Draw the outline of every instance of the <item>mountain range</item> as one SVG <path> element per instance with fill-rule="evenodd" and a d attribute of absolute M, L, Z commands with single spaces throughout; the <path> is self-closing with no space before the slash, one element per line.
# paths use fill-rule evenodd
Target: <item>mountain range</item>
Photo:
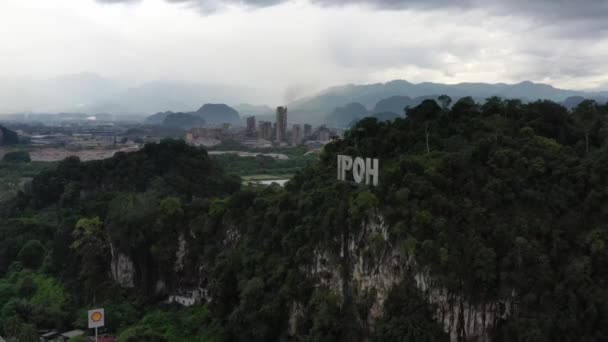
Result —
<path fill-rule="evenodd" d="M 570 106 L 574 106 L 585 98 L 591 98 L 603 103 L 608 101 L 608 91 L 588 92 L 583 91 L 559 89 L 547 84 L 535 83 L 527 81 L 515 84 L 462 83 L 456 84 L 445 84 L 425 82 L 417 84 L 402 80 L 395 80 L 385 83 L 358 85 L 352 84 L 329 88 L 313 96 L 297 100 L 288 105 L 292 117 L 304 117 L 311 121 L 330 121 L 331 115 L 336 109 L 352 103 L 359 103 L 369 110 L 370 114 L 384 112 L 395 112 L 400 115 L 406 105 L 413 106 L 418 104 L 427 98 L 434 98 L 443 94 L 450 96 L 454 101 L 463 97 L 470 96 L 479 101 L 483 101 L 487 98 L 494 96 L 505 98 L 516 98 L 526 102 L 542 99 L 547 99 Z"/>
<path fill-rule="evenodd" d="M 107 113 L 117 116 L 134 115 L 147 116 L 153 113 L 169 111 L 174 112 L 191 112 L 203 103 L 225 103 L 236 109 L 243 116 L 256 115 L 259 120 L 273 120 L 275 107 L 285 103 L 260 104 L 277 97 L 267 90 L 217 84 L 176 81 L 155 81 L 136 86 L 127 86 L 92 73 L 84 73 L 63 76 L 45 80 L 0 80 L 0 113 L 55 113 L 59 112 L 96 114 Z M 413 83 L 403 80 L 395 80 L 384 83 L 366 84 L 351 84 L 329 88 L 318 93 L 286 104 L 289 110 L 288 117 L 290 122 L 327 123 L 338 120 L 344 122 L 348 116 L 359 117 L 359 113 L 347 113 L 338 119 L 334 113 L 354 108 L 360 111 L 361 107 L 353 104 L 357 103 L 366 108 L 368 115 L 383 113 L 381 117 L 389 117 L 393 114 L 402 115 L 404 105 L 414 106 L 427 98 L 434 98 L 442 94 L 449 95 L 454 101 L 466 95 L 480 101 L 492 96 L 521 99 L 525 102 L 540 99 L 549 99 L 571 108 L 585 98 L 591 98 L 603 103 L 608 100 L 608 91 L 589 92 L 556 88 L 550 85 L 526 81 L 515 84 L 461 83 L 457 84 L 425 83 Z"/>
<path fill-rule="evenodd" d="M 187 128 L 202 126 L 206 124 L 218 125 L 224 123 L 229 123 L 233 125 L 237 125 L 241 124 L 241 119 L 238 111 L 224 104 L 204 104 L 201 108 L 194 112 L 181 113 L 174 113 L 170 111 L 157 113 L 146 118 L 144 123 L 155 125 L 162 125 L 174 127 Z"/>
<path fill-rule="evenodd" d="M 72 112 L 93 114 L 106 113 L 119 115 L 134 114 L 144 116 L 163 111 L 185 112 L 194 110 L 204 103 L 257 103 L 273 97 L 268 90 L 212 83 L 176 81 L 154 81 L 135 86 L 130 86 L 110 80 L 93 73 L 82 73 L 80 74 L 66 75 L 43 80 L 23 79 L 0 79 L 0 114 L 10 114 L 27 112 L 44 113 Z"/>

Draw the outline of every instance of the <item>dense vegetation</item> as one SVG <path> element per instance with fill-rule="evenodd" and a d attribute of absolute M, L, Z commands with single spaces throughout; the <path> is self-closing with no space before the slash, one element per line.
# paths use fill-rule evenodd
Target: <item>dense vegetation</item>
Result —
<path fill-rule="evenodd" d="M 35 162 L 29 163 L 17 163 L 0 161 L 0 202 L 11 199 L 17 194 L 18 190 L 23 190 L 24 186 L 36 175 L 45 170 L 53 169 L 56 165 L 56 163 Z"/>
<path fill-rule="evenodd" d="M 292 156 L 284 160 L 278 159 L 271 156 L 261 154 L 254 157 L 242 157 L 232 154 L 225 154 L 213 155 L 212 159 L 216 161 L 225 169 L 227 173 L 243 176 L 248 175 L 280 175 L 293 174 L 305 167 L 314 165 L 318 159 L 318 154 L 298 155 Z"/>
<path fill-rule="evenodd" d="M 12 151 L 14 152 L 9 152 L 4 155 L 2 161 L 6 162 L 17 163 L 27 163 L 31 162 L 31 158 L 29 153 L 26 151 Z"/>
<path fill-rule="evenodd" d="M 0 126 L 0 146 L 5 145 L 14 145 L 19 143 L 19 138 L 16 132 L 9 129 L 1 125 Z"/>
<path fill-rule="evenodd" d="M 175 250 L 163 245 L 169 231 L 180 228 L 181 204 L 232 193 L 239 189 L 240 183 L 237 178 L 230 178 L 214 163 L 210 161 L 205 151 L 189 147 L 182 141 L 166 141 L 160 144 L 151 144 L 132 154 L 119 154 L 110 159 L 83 163 L 76 158 L 69 158 L 59 163 L 57 168 L 43 171 L 14 199 L 4 203 L 0 225 L 0 265 L 2 305 L 0 309 L 0 328 L 8 335 L 7 324 L 33 325 L 38 328 L 67 328 L 75 322 L 80 309 L 88 307 L 95 302 L 110 305 L 119 317 L 124 313 L 124 319 L 110 322 L 109 329 L 123 329 L 139 315 L 145 303 L 153 302 L 148 289 L 155 283 L 143 284 L 158 270 L 162 270 L 169 255 L 175 255 Z M 131 293 L 119 291 L 109 279 L 110 241 L 123 248 L 130 248 L 147 265 L 138 270 L 143 275 L 138 285 L 142 292 Z M 42 289 L 45 297 L 38 301 L 37 291 Z M 137 305 L 140 294 L 148 299 Z M 57 311 L 48 316 L 45 311 L 50 308 Z"/>
<path fill-rule="evenodd" d="M 466 97 L 450 106 L 450 98 L 441 97 L 439 103 L 429 100 L 407 111 L 407 117 L 384 123 L 369 117 L 357 123 L 343 138 L 326 146 L 318 164 L 304 168 L 284 187 L 240 188 L 238 179 L 227 176 L 205 152 L 173 140 L 146 146 L 142 151 L 97 162 L 62 161 L 55 170 L 43 172 L 4 209 L 0 223 L 0 304 L 0 330 L 9 335 L 19 326 L 22 330 L 82 324 L 81 311 L 96 302 L 117 318 L 108 329 L 122 333 L 121 340 L 167 340 L 268 341 L 285 340 L 308 341 L 444 341 L 448 338 L 434 318 L 435 309 L 411 277 L 423 273 L 431 275 L 437 285 L 466 302 L 482 305 L 513 295 L 515 307 L 511 315 L 497 318 L 490 335 L 496 341 L 605 341 L 608 337 L 608 176 L 608 106 L 585 100 L 571 112 L 548 100 L 529 103 L 491 98 L 481 105 Z M 386 255 L 397 255 L 405 274 L 396 280 L 379 315 L 371 315 L 376 291 L 363 291 L 353 277 L 354 264 L 362 260 L 371 271 L 387 264 Z M 380 186 L 372 188 L 334 180 L 337 154 L 381 158 Z M 158 304 L 172 290 L 204 287 L 209 303 L 182 310 Z M 134 263 L 133 289 L 120 290 L 110 277 L 110 262 L 118 252 L 129 257 Z M 369 223 L 382 217 L 388 229 L 386 236 L 366 229 Z"/>
<path fill-rule="evenodd" d="M 252 157 L 241 157 L 231 153 L 215 154 L 211 156 L 212 160 L 217 161 L 224 169 L 227 173 L 241 176 L 260 175 L 282 176 L 287 175 L 291 175 L 308 166 L 313 166 L 319 160 L 319 154 L 309 150 L 303 146 L 284 148 L 269 147 L 267 148 L 250 148 L 236 141 L 228 140 L 210 149 L 214 151 L 241 151 L 255 153 L 259 153 L 259 155 Z M 287 157 L 286 160 L 263 154 L 279 154 Z"/>

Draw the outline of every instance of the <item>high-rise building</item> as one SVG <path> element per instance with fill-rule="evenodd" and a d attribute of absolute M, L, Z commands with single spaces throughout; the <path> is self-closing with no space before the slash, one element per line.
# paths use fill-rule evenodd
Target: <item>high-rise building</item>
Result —
<path fill-rule="evenodd" d="M 319 132 L 319 141 L 324 142 L 326 142 L 330 140 L 330 132 L 329 130 L 325 128 L 326 129 L 321 129 Z"/>
<path fill-rule="evenodd" d="M 304 124 L 303 129 L 303 137 L 304 139 L 309 138 L 312 134 L 312 126 L 309 124 Z"/>
<path fill-rule="evenodd" d="M 247 117 L 247 124 L 246 135 L 249 137 L 257 137 L 256 122 L 255 116 L 249 116 L 251 117 Z"/>
<path fill-rule="evenodd" d="M 275 141 L 279 143 L 284 142 L 286 141 L 287 121 L 287 108 L 281 106 L 276 108 L 276 137 Z"/>
<path fill-rule="evenodd" d="M 302 134 L 302 130 L 300 125 L 298 124 L 294 124 L 292 127 L 292 145 L 297 146 L 302 144 L 303 139 Z"/>
<path fill-rule="evenodd" d="M 264 121 L 260 121 L 259 123 L 260 133 L 261 138 L 265 140 L 272 141 L 273 137 L 273 126 L 271 122 Z"/>

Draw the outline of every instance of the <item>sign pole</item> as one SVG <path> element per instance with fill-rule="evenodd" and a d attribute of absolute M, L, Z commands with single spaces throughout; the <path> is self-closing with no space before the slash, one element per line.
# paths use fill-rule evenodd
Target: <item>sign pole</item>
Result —
<path fill-rule="evenodd" d="M 95 330 L 95 342 L 98 342 L 98 329 L 99 327 L 103 327 L 105 324 L 105 313 L 103 308 L 99 308 L 99 309 L 88 310 L 88 327 L 89 329 L 94 328 Z"/>

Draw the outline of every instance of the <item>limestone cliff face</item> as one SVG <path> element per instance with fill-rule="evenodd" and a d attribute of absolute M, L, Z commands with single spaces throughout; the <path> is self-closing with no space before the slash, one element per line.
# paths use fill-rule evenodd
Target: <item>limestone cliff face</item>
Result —
<path fill-rule="evenodd" d="M 380 214 L 376 214 L 371 221 L 363 225 L 359 231 L 344 238 L 341 253 L 337 255 L 321 250 L 316 251 L 313 266 L 308 272 L 321 283 L 343 296 L 348 295 L 360 297 L 365 296 L 374 298 L 366 322 L 373 330 L 372 321 L 381 315 L 383 305 L 392 287 L 404 279 L 406 272 L 410 272 L 415 280 L 417 288 L 421 290 L 427 301 L 436 307 L 435 318 L 440 322 L 452 341 L 462 340 L 475 341 L 490 341 L 490 333 L 499 320 L 508 318 L 513 309 L 513 304 L 516 294 L 513 290 L 507 298 L 487 303 L 472 303 L 457 293 L 451 293 L 444 288 L 427 272 L 420 270 L 413 259 L 402 255 L 398 249 L 391 246 L 388 236 L 388 227 Z M 350 291 L 349 295 L 343 291 Z M 295 314 L 298 310 L 291 310 Z"/>
<path fill-rule="evenodd" d="M 186 255 L 186 241 L 185 237 L 183 233 L 180 233 L 178 237 L 178 248 L 176 252 L 176 258 L 173 269 L 176 273 L 182 271 L 184 268 L 184 258 Z"/>
<path fill-rule="evenodd" d="M 500 320 L 508 319 L 514 309 L 515 291 L 511 291 L 508 296 L 492 302 L 480 303 L 471 301 L 457 293 L 451 293 L 445 288 L 427 271 L 419 266 L 413 258 L 402 254 L 399 248 L 392 246 L 389 237 L 389 228 L 382 215 L 376 212 L 369 221 L 351 232 L 344 233 L 338 251 L 318 248 L 310 265 L 301 269 L 315 280 L 318 285 L 326 287 L 344 297 L 365 298 L 369 300 L 369 311 L 366 317 L 359 322 L 372 331 L 374 320 L 382 315 L 384 302 L 393 286 L 399 283 L 409 275 L 413 276 L 416 287 L 420 289 L 427 301 L 436 308 L 435 317 L 449 335 L 452 341 L 490 341 L 491 332 Z M 196 282 L 182 288 L 178 285 L 173 291 L 195 294 L 196 301 L 210 301 L 207 286 L 209 264 L 200 264 L 192 271 L 184 269 L 184 258 L 189 252 L 184 235 L 180 235 L 177 242 L 178 248 L 175 258 L 174 270 L 176 275 L 187 273 L 194 277 Z M 135 269 L 132 259 L 111 247 L 112 254 L 111 277 L 122 287 L 134 287 Z M 236 226 L 228 222 L 224 222 L 225 231 L 222 243 L 227 248 L 232 248 L 239 244 L 240 235 Z M 303 313 L 304 303 L 291 303 L 288 333 L 295 333 L 298 319 Z M 161 279 L 156 284 L 156 293 L 166 292 L 166 285 Z"/>
<path fill-rule="evenodd" d="M 122 287 L 129 288 L 134 287 L 135 272 L 135 268 L 132 260 L 126 255 L 117 250 L 112 244 L 110 244 L 111 256 L 111 275 L 113 280 Z"/>

